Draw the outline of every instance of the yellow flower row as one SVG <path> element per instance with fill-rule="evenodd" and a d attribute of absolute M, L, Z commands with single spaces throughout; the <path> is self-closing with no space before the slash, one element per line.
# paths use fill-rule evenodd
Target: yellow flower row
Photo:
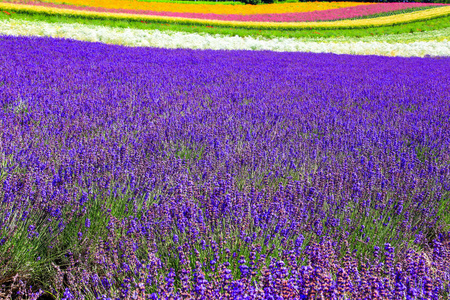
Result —
<path fill-rule="evenodd" d="M 171 17 L 130 14 L 105 13 L 67 9 L 44 7 L 16 4 L 0 3 L 0 10 L 4 10 L 19 11 L 33 13 L 41 13 L 53 15 L 60 15 L 89 18 L 97 18 L 121 20 L 147 21 L 165 23 L 215 26 L 254 29 L 283 29 L 292 30 L 306 28 L 312 28 L 316 29 L 323 28 L 333 29 L 344 28 L 361 28 L 385 26 L 430 19 L 450 15 L 450 6 L 445 6 L 419 11 L 397 15 L 367 19 L 347 20 L 343 20 L 328 22 L 288 22 L 284 23 L 274 22 L 248 22 L 194 19 Z"/>
<path fill-rule="evenodd" d="M 228 14 L 239 14 L 243 15 L 256 14 L 293 13 L 298 12 L 307 12 L 333 9 L 365 5 L 372 5 L 372 3 L 354 2 L 324 2 L 290 3 L 259 5 L 249 5 L 193 4 L 173 3 L 151 2 L 145 2 L 134 0 L 63 0 L 47 0 L 46 2 L 58 4 L 63 4 L 101 8 L 115 9 L 145 10 L 163 12 L 176 12 L 199 13 Z"/>

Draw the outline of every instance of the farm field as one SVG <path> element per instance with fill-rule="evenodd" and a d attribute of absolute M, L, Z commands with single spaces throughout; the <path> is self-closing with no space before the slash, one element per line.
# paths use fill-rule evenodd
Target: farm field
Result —
<path fill-rule="evenodd" d="M 117 0 L 111 1 L 66 0 L 62 1 L 0 1 L 0 299 L 66 300 L 99 299 L 450 299 L 450 89 L 450 5 L 442 3 L 301 2 L 246 5 L 239 2 L 209 3 Z"/>
<path fill-rule="evenodd" d="M 289 11 L 284 13 L 272 14 L 263 14 L 265 5 L 213 5 L 199 4 L 199 10 L 207 13 L 196 13 L 197 18 L 164 16 L 155 10 L 155 5 L 162 5 L 158 2 L 143 3 L 154 5 L 145 8 L 154 10 L 128 11 L 130 1 L 118 2 L 103 9 L 92 7 L 53 3 L 38 3 L 29 1 L 25 3 L 12 3 L 0 2 L 0 34 L 9 35 L 42 36 L 66 38 L 131 46 L 228 50 L 260 50 L 349 54 L 365 54 L 395 56 L 450 56 L 449 28 L 450 18 L 450 6 L 444 4 L 398 3 L 358 3 L 354 5 L 344 2 L 338 4 L 322 3 L 303 3 L 279 4 L 282 8 L 273 11 Z M 282 19 L 287 15 L 313 13 L 333 19 L 340 9 L 352 10 L 346 19 L 322 21 L 306 21 L 296 22 L 288 21 L 272 22 L 270 18 L 275 16 Z M 231 21 L 216 19 L 210 20 L 197 17 L 210 15 L 213 8 L 215 12 L 222 10 L 227 12 L 242 13 L 247 9 L 258 14 L 229 15 L 213 14 L 217 16 L 266 17 L 266 21 Z M 183 5 L 190 7 L 196 4 L 162 3 L 169 6 L 171 13 L 186 13 L 183 9 Z M 232 7 L 241 7 L 241 11 L 232 11 Z M 318 11 L 311 11 L 315 6 Z M 251 10 L 258 7 L 259 11 Z M 332 8 L 325 10 L 327 6 Z"/>

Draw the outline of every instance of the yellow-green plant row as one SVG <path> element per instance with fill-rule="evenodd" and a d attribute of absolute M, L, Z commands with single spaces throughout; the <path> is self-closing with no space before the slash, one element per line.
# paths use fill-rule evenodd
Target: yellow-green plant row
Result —
<path fill-rule="evenodd" d="M 39 13 L 53 15 L 62 15 L 76 17 L 95 18 L 157 22 L 196 25 L 201 25 L 227 27 L 257 29 L 281 29 L 292 30 L 306 28 L 326 28 L 330 29 L 341 28 L 360 28 L 375 27 L 393 25 L 431 19 L 444 16 L 450 15 L 450 6 L 445 6 L 414 12 L 397 15 L 366 19 L 350 20 L 343 20 L 327 22 L 299 22 L 295 23 L 291 22 L 282 23 L 274 22 L 242 22 L 236 21 L 206 20 L 159 16 L 154 16 L 134 14 L 107 13 L 57 8 L 34 6 L 19 4 L 0 3 L 0 9 L 30 13 Z"/>

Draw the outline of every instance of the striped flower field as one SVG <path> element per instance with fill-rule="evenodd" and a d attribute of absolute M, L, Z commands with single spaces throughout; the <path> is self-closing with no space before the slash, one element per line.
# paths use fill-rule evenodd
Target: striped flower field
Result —
<path fill-rule="evenodd" d="M 174 7 L 168 6 L 166 10 L 160 11 L 129 9 L 110 9 L 96 6 L 92 7 L 47 3 L 34 3 L 32 2 L 27 4 L 42 7 L 47 7 L 85 11 L 109 13 L 119 13 L 155 16 L 175 17 L 189 19 L 219 20 L 228 21 L 257 22 L 300 22 L 321 21 L 345 19 L 367 16 L 383 13 L 399 11 L 414 8 L 430 8 L 443 5 L 438 4 L 422 3 L 391 3 L 365 4 L 361 4 L 354 6 L 349 6 L 356 3 L 342 3 L 343 5 L 347 4 L 348 6 L 332 9 L 330 4 L 329 9 L 319 5 L 304 7 L 293 7 L 292 12 L 276 13 L 272 12 L 268 13 L 272 8 L 266 8 L 267 10 L 254 14 L 244 10 L 237 11 L 231 10 L 227 13 L 219 13 L 217 9 L 210 13 L 206 13 L 211 9 L 205 9 L 203 13 L 193 12 L 187 12 L 180 8 L 177 9 L 180 5 Z M 227 9 L 230 5 L 221 5 Z M 154 8 L 164 9 L 164 3 L 161 7 Z M 249 10 L 255 6 L 248 7 L 244 8 Z M 217 8 L 218 4 L 210 7 Z M 223 9 L 224 12 L 228 12 L 227 10 Z"/>
<path fill-rule="evenodd" d="M 450 21 L 450 6 L 413 3 L 360 3 L 305 3 L 281 4 L 277 11 L 290 11 L 285 13 L 271 14 L 246 14 L 240 15 L 187 13 L 182 10 L 195 4 L 171 4 L 162 3 L 160 9 L 166 8 L 166 12 L 142 10 L 127 10 L 131 5 L 129 1 L 110 2 L 105 8 L 94 7 L 78 6 L 87 2 L 74 1 L 72 5 L 30 2 L 24 3 L 0 3 L 0 33 L 11 35 L 24 35 L 72 38 L 85 41 L 94 41 L 131 46 L 146 46 L 170 48 L 249 50 L 261 50 L 369 54 L 393 56 L 449 56 L 450 42 L 447 28 Z M 240 7 L 240 12 L 262 12 L 262 8 L 267 9 L 278 6 L 224 5 L 208 5 L 218 10 L 227 8 L 230 13 L 234 7 Z M 136 5 L 136 8 L 154 8 L 158 3 L 140 2 L 142 6 Z M 345 18 L 329 22 L 306 20 Z M 246 21 L 229 21 L 230 16 L 240 18 Z M 304 21 L 294 22 L 288 18 L 293 16 Z M 395 38 L 410 33 L 409 38 Z M 354 39 L 360 35 L 367 36 L 363 39 Z M 202 19 L 209 16 L 216 19 Z M 434 40 L 428 37 L 435 35 Z M 309 11 L 315 7 L 316 11 Z M 277 18 L 275 23 L 272 18 Z"/>
<path fill-rule="evenodd" d="M 0 299 L 35 300 L 254 299 L 333 300 L 444 300 L 450 298 L 450 95 L 450 6 L 445 4 L 410 3 L 311 2 L 250 5 L 227 3 L 172 3 L 124 0 L 108 1 L 68 0 L 60 1 L 0 1 Z"/>
<path fill-rule="evenodd" d="M 450 56 L 450 28 L 426 32 L 422 32 L 384 36 L 372 36 L 364 38 L 330 38 L 326 39 L 314 38 L 305 38 L 301 39 L 287 38 L 273 39 L 269 38 L 228 36 L 217 36 L 208 34 L 190 33 L 156 30 L 151 31 L 140 29 L 114 29 L 102 26 L 57 23 L 51 24 L 43 22 L 13 21 L 0 21 L 0 34 L 23 36 L 48 36 L 58 38 L 73 38 L 78 40 L 139 47 L 152 47 L 200 49 L 231 50 L 268 50 L 282 52 L 309 52 L 322 53 L 378 55 L 411 57 L 436 56 Z"/>
<path fill-rule="evenodd" d="M 267 15 L 267 19 L 263 21 L 253 20 L 241 21 L 223 20 L 219 17 L 213 19 L 193 18 L 189 15 L 167 16 L 171 13 L 159 13 L 132 11 L 130 13 L 124 12 L 96 11 L 96 9 L 80 9 L 74 6 L 64 7 L 42 5 L 16 4 L 0 3 L 0 9 L 6 9 L 2 12 L 16 11 L 34 14 L 42 14 L 72 17 L 111 19 L 134 21 L 166 22 L 170 23 L 191 25 L 214 26 L 266 29 L 288 29 L 292 30 L 306 28 L 330 28 L 334 29 L 343 28 L 362 28 L 382 26 L 389 26 L 448 16 L 450 15 L 450 6 L 446 5 L 425 10 L 417 11 L 389 16 L 376 17 L 367 19 L 344 19 L 335 21 L 325 22 L 312 21 L 310 16 L 305 18 L 309 21 L 305 21 L 297 22 L 296 20 L 283 22 L 279 20 L 270 22 L 271 15 Z M 322 18 L 327 19 L 326 14 Z M 419 7 L 416 4 L 412 7 Z M 403 8 L 408 7 L 406 4 Z"/>
<path fill-rule="evenodd" d="M 115 0 L 117 1 L 101 0 L 88 1 L 86 0 L 72 0 L 56 1 L 4 1 L 21 4 L 45 6 L 68 6 L 72 8 L 81 8 L 85 7 L 92 8 L 141 11 L 166 12 L 213 14 L 219 15 L 224 14 L 253 15 L 254 14 L 278 14 L 319 11 L 326 10 L 359 6 L 372 5 L 372 3 L 356 2 L 321 2 L 291 3 L 270 4 L 262 6 L 246 5 L 232 5 L 210 4 L 190 4 L 163 2 L 147 2 L 132 0 Z"/>

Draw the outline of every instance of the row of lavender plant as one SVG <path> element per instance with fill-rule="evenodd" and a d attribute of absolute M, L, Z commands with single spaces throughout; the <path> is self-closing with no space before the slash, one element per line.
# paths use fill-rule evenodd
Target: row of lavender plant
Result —
<path fill-rule="evenodd" d="M 450 222 L 450 59 L 390 57 L 236 51 L 207 51 L 131 48 L 57 39 L 0 37 L 0 200 L 0 280 L 3 296 L 33 299 L 46 295 L 61 299 L 437 299 L 449 296 Z"/>

